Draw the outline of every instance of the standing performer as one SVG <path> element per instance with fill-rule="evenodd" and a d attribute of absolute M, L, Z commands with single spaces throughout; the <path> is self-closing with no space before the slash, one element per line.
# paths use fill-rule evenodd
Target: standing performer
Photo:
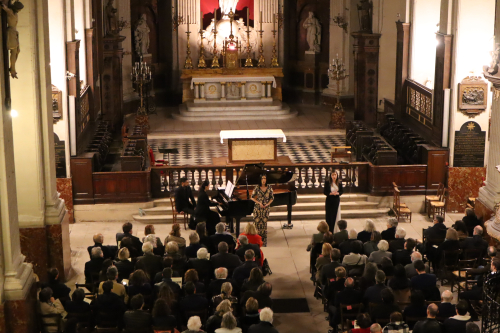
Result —
<path fill-rule="evenodd" d="M 206 188 L 210 185 L 207 179 L 202 184 L 199 191 L 197 204 L 195 210 L 195 224 L 189 227 L 194 230 L 196 228 L 196 224 L 203 221 L 206 222 L 206 227 L 209 235 L 215 234 L 215 227 L 220 221 L 220 217 L 218 213 L 209 209 L 212 206 L 216 206 L 219 204 L 210 200 L 206 192 Z"/>
<path fill-rule="evenodd" d="M 266 175 L 261 175 L 260 181 L 260 185 L 256 186 L 253 191 L 251 198 L 255 203 L 253 214 L 255 226 L 257 227 L 258 233 L 261 237 L 263 242 L 263 247 L 267 246 L 267 223 L 269 216 L 270 210 L 270 206 L 274 199 L 273 191 L 271 187 L 266 184 L 267 179 Z"/>
<path fill-rule="evenodd" d="M 326 217 L 325 218 L 331 232 L 334 232 L 335 224 L 338 217 L 340 220 L 340 197 L 343 193 L 342 183 L 339 179 L 338 173 L 333 170 L 329 177 L 325 182 L 324 189 L 324 194 L 326 195 L 325 208 Z"/>

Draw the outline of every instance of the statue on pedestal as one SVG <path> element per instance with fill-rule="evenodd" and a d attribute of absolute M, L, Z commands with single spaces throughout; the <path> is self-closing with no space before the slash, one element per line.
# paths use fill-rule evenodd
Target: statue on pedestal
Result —
<path fill-rule="evenodd" d="M 239 0 L 219 0 L 219 5 L 221 9 L 221 12 L 223 16 L 229 14 L 230 11 L 233 10 L 233 12 L 236 12 L 236 8 L 238 1 Z"/>
<path fill-rule="evenodd" d="M 134 32 L 135 42 L 135 50 L 138 55 L 148 54 L 148 50 L 150 45 L 150 36 L 149 38 L 150 29 L 147 23 L 146 14 L 142 14 L 142 15 L 137 24 L 136 28 Z"/>
<path fill-rule="evenodd" d="M 7 14 L 7 22 L 8 26 L 7 31 L 7 49 L 10 50 L 10 67 L 9 71 L 12 78 L 18 78 L 17 73 L 15 69 L 15 65 L 20 51 L 19 38 L 19 34 L 17 30 L 18 18 L 17 13 L 25 7 L 21 2 L 17 1 L 8 7 L 2 2 L 2 8 Z"/>
<path fill-rule="evenodd" d="M 313 12 L 309 12 L 309 17 L 305 20 L 303 24 L 303 28 L 307 30 L 307 34 L 306 39 L 308 43 L 309 47 L 309 52 L 319 53 L 321 49 L 321 26 L 319 20 L 315 17 Z"/>
<path fill-rule="evenodd" d="M 105 26 L 105 36 L 113 36 L 117 35 L 119 30 L 118 27 L 118 22 L 116 14 L 117 14 L 117 9 L 113 7 L 114 0 L 108 0 L 108 2 L 105 8 L 105 16 L 104 20 Z"/>
<path fill-rule="evenodd" d="M 360 4 L 357 5 L 358 11 L 360 28 L 360 32 L 369 33 L 373 33 L 372 28 L 372 12 L 373 4 L 369 1 L 371 0 L 360 0 Z"/>

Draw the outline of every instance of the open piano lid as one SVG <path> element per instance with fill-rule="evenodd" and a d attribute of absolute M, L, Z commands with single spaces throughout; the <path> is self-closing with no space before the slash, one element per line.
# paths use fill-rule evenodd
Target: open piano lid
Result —
<path fill-rule="evenodd" d="M 258 185 L 260 181 L 261 174 L 265 174 L 267 179 L 267 184 L 282 184 L 287 183 L 291 181 L 295 181 L 297 177 L 295 173 L 291 171 L 273 170 L 269 170 L 264 167 L 264 163 L 260 163 L 258 164 L 246 164 L 243 170 L 241 171 L 236 183 L 237 186 L 242 186 L 246 185 L 248 180 L 248 185 Z"/>

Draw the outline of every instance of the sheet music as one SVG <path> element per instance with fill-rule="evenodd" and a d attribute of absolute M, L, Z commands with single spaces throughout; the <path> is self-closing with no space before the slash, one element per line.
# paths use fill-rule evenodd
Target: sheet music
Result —
<path fill-rule="evenodd" d="M 232 182 L 228 180 L 227 183 L 225 191 L 226 196 L 229 198 L 231 198 L 234 188 L 235 187 L 233 183 L 232 185 Z"/>

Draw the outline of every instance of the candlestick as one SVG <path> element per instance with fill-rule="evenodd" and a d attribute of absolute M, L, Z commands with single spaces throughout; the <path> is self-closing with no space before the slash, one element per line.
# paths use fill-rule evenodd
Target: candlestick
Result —
<path fill-rule="evenodd" d="M 204 53 L 204 47 L 203 38 L 204 40 L 203 31 L 204 33 L 203 26 L 203 12 L 201 12 L 201 23 L 199 32 L 200 34 L 200 53 L 197 67 L 200 68 L 206 68 L 206 65 Z"/>
<path fill-rule="evenodd" d="M 187 19 L 187 32 L 190 32 L 189 29 L 190 16 L 188 14 Z"/>
<path fill-rule="evenodd" d="M 276 20 L 275 21 L 276 16 L 277 15 L 273 14 L 273 30 L 275 30 L 275 26 Z"/>
<path fill-rule="evenodd" d="M 200 30 L 203 30 L 203 11 L 201 11 L 200 20 Z"/>
<path fill-rule="evenodd" d="M 279 67 L 277 52 L 276 47 L 276 36 L 277 30 L 276 32 L 275 26 L 276 16 L 278 15 L 273 14 L 273 31 L 272 29 L 273 37 L 273 46 L 271 63 L 271 67 Z"/>
<path fill-rule="evenodd" d="M 262 11 L 260 11 L 260 29 L 262 32 Z"/>
<path fill-rule="evenodd" d="M 265 60 L 265 58 L 263 54 L 264 50 L 263 49 L 263 31 L 262 29 L 259 31 L 260 35 L 260 45 L 259 52 L 258 67 L 266 67 Z"/>
<path fill-rule="evenodd" d="M 187 46 L 186 57 L 185 62 L 184 69 L 191 69 L 193 68 L 192 61 L 190 54 L 191 54 L 190 47 L 190 31 L 187 31 Z M 189 20 L 189 17 L 188 18 Z"/>
<path fill-rule="evenodd" d="M 245 63 L 245 67 L 253 67 L 253 62 L 251 56 L 251 50 L 252 48 L 250 42 L 250 28 L 249 13 L 249 9 L 247 6 L 247 58 Z"/>
<path fill-rule="evenodd" d="M 217 23 L 217 19 L 216 15 L 217 13 L 215 9 L 214 10 L 214 27 L 215 33 L 217 29 L 216 30 Z"/>
<path fill-rule="evenodd" d="M 220 67 L 218 55 L 217 57 L 217 49 L 216 38 L 217 34 L 216 25 L 216 12 L 214 9 L 214 28 L 212 32 L 213 32 L 214 36 L 213 56 L 211 67 L 214 68 L 218 68 Z"/>

